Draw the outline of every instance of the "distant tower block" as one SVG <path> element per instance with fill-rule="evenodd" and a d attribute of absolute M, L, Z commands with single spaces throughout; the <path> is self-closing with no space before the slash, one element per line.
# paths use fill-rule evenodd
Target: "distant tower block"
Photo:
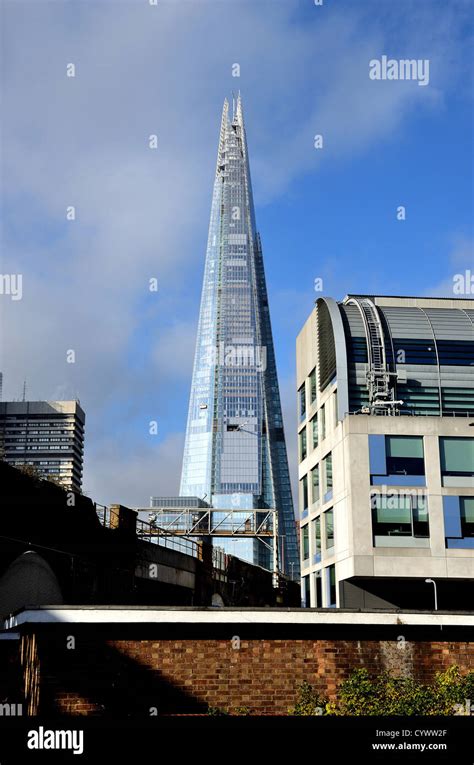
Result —
<path fill-rule="evenodd" d="M 42 401 L 34 402 L 24 401 L 0 402 L 0 442 L 3 452 L 3 459 L 15 467 L 28 466 L 33 467 L 43 478 L 53 478 L 65 488 L 80 491 L 82 483 L 85 413 L 77 401 Z"/>

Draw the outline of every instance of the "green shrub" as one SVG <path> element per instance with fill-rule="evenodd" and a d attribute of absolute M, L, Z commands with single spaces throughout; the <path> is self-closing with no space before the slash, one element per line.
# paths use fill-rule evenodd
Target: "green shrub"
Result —
<path fill-rule="evenodd" d="M 288 711 L 290 715 L 307 715 L 305 716 L 326 714 L 327 701 L 320 696 L 309 683 L 303 682 L 299 687 L 298 696 L 298 700 L 294 708 L 289 709 Z"/>
<path fill-rule="evenodd" d="M 457 713 L 457 705 L 461 705 L 461 709 L 465 709 L 467 699 L 474 705 L 474 671 L 463 676 L 457 666 L 452 666 L 445 671 L 436 673 L 434 684 L 424 684 L 412 678 L 402 677 L 394 677 L 385 672 L 373 676 L 365 669 L 357 669 L 339 686 L 336 700 L 329 703 L 317 694 L 309 683 L 304 683 L 299 687 L 298 700 L 294 708 L 289 710 L 290 715 L 315 715 L 319 714 L 357 716 L 383 715 L 391 716 L 436 715 L 450 716 Z"/>
<path fill-rule="evenodd" d="M 366 669 L 358 669 L 353 672 L 349 678 L 342 683 L 339 689 L 335 714 L 356 716 L 363 715 L 421 715 L 428 714 L 433 705 L 433 689 L 429 686 L 424 686 L 411 678 L 395 678 L 386 673 L 375 676 L 371 676 Z"/>
<path fill-rule="evenodd" d="M 229 712 L 225 710 L 218 707 L 216 707 L 208 706 L 207 714 L 211 716 L 226 716 L 230 713 Z"/>

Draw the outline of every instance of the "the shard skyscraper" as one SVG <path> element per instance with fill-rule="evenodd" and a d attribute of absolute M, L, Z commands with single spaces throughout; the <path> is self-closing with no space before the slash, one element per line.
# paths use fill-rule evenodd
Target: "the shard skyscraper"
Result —
<path fill-rule="evenodd" d="M 215 507 L 225 509 L 278 508 L 280 567 L 287 575 L 299 576 L 299 555 L 267 295 L 260 239 L 256 229 L 247 147 L 240 94 L 230 116 L 228 101 L 224 102 L 219 142 L 191 391 L 180 490 L 180 496 L 198 496 Z M 220 537 L 217 543 L 240 557 L 267 568 L 271 567 L 271 554 L 267 547 L 256 538 L 225 544 Z"/>

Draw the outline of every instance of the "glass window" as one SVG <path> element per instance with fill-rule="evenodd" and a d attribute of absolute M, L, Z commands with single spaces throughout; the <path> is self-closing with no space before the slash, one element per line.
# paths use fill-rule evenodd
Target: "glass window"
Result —
<path fill-rule="evenodd" d="M 462 537 L 474 537 L 474 497 L 460 497 L 460 507 L 461 527 Z"/>
<path fill-rule="evenodd" d="M 326 493 L 333 489 L 333 484 L 332 459 L 332 453 L 330 453 L 324 458 L 325 474 L 325 489 Z"/>
<path fill-rule="evenodd" d="M 320 427 L 320 434 L 321 440 L 324 440 L 326 436 L 325 410 L 325 408 L 324 404 L 319 411 Z"/>
<path fill-rule="evenodd" d="M 310 576 L 305 576 L 307 577 L 303 577 L 303 590 L 304 606 L 308 608 L 310 607 Z"/>
<path fill-rule="evenodd" d="M 422 437 L 412 436 L 386 436 L 386 451 L 387 457 L 398 458 L 423 458 L 423 441 Z"/>
<path fill-rule="evenodd" d="M 314 543 L 314 554 L 317 559 L 319 559 L 314 562 L 318 562 L 320 560 L 321 552 L 321 518 L 319 517 L 313 521 Z"/>
<path fill-rule="evenodd" d="M 461 520 L 460 497 L 454 496 L 442 496 L 445 533 L 447 540 L 450 538 L 462 539 Z"/>
<path fill-rule="evenodd" d="M 393 526 L 392 533 L 411 533 L 411 511 L 409 497 L 399 497 L 392 499 L 384 495 L 378 495 L 376 500 L 377 508 L 376 516 L 378 524 L 385 524 L 387 527 L 386 531 L 389 533 L 388 528 Z"/>
<path fill-rule="evenodd" d="M 425 497 L 411 497 L 412 522 L 413 526 L 413 535 L 416 537 L 429 537 L 429 525 L 427 501 Z"/>
<path fill-rule="evenodd" d="M 325 549 L 328 550 L 334 547 L 334 519 L 333 508 L 324 513 L 325 523 Z"/>
<path fill-rule="evenodd" d="M 467 437 L 463 438 L 459 437 L 440 437 L 440 452 L 441 468 L 443 475 L 474 476 L 474 438 Z"/>
<path fill-rule="evenodd" d="M 304 383 L 299 390 L 298 395 L 299 417 L 300 421 L 305 418 L 306 412 L 306 406 L 305 387 Z"/>
<path fill-rule="evenodd" d="M 311 373 L 309 378 L 310 382 L 310 405 L 311 405 L 315 402 L 317 398 L 316 375 L 316 369 L 313 369 Z"/>
<path fill-rule="evenodd" d="M 315 589 L 316 601 L 315 606 L 321 608 L 322 606 L 322 573 L 323 572 L 319 571 L 315 573 Z"/>
<path fill-rule="evenodd" d="M 429 537 L 429 521 L 426 497 L 414 494 L 372 494 L 372 515 L 374 536 L 407 536 L 424 538 Z"/>
<path fill-rule="evenodd" d="M 311 420 L 310 425 L 311 425 L 311 429 L 312 447 L 313 449 L 317 447 L 318 445 L 318 418 L 316 414 Z"/>
<path fill-rule="evenodd" d="M 311 471 L 312 496 L 312 502 L 313 504 L 319 501 L 320 497 L 320 478 L 319 465 L 316 465 Z"/>
<path fill-rule="evenodd" d="M 328 567 L 327 571 L 328 575 L 328 582 L 329 606 L 333 607 L 337 605 L 336 600 L 336 582 L 335 565 L 333 565 Z"/>
<path fill-rule="evenodd" d="M 303 512 L 308 509 L 308 484 L 307 477 L 308 476 L 304 475 L 301 481 L 302 491 L 302 506 Z"/>
<path fill-rule="evenodd" d="M 302 461 L 306 458 L 307 454 L 307 445 L 306 428 L 305 426 L 299 434 L 299 445 L 300 461 Z"/>
<path fill-rule="evenodd" d="M 423 441 L 423 437 L 411 436 L 404 437 L 400 436 L 385 436 L 385 443 L 386 449 L 387 471 L 387 475 L 424 475 L 424 464 Z"/>
<path fill-rule="evenodd" d="M 474 497 L 451 496 L 443 496 L 443 509 L 446 543 L 446 547 L 450 548 L 469 549 L 474 549 Z"/>
<path fill-rule="evenodd" d="M 309 529 L 308 524 L 302 528 L 302 544 L 303 560 L 307 560 L 309 557 Z"/>

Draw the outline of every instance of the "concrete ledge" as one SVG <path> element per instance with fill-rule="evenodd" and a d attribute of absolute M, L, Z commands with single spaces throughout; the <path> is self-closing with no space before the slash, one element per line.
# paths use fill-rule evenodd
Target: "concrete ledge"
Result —
<path fill-rule="evenodd" d="M 467 627 L 474 627 L 474 612 L 455 613 L 451 612 L 377 611 L 318 609 L 247 609 L 221 608 L 180 608 L 97 606 L 43 606 L 38 608 L 24 609 L 5 620 L 2 626 L 3 630 L 14 630 L 25 624 L 58 624 L 62 623 L 89 624 L 234 624 L 300 625 L 307 626 L 315 625 L 351 626 L 415 626 L 434 627 L 438 626 Z"/>

